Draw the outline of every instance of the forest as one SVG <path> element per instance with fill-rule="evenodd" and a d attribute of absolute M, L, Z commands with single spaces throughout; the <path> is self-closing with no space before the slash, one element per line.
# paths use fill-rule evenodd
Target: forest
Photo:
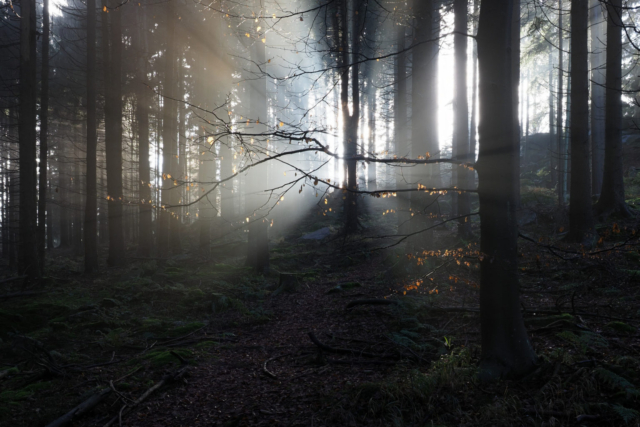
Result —
<path fill-rule="evenodd" d="M 0 426 L 67 426 L 640 426 L 640 0 L 0 0 Z"/>

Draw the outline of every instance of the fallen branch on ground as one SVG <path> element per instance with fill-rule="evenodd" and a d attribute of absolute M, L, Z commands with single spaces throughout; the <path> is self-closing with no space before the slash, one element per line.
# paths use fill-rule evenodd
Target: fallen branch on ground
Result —
<path fill-rule="evenodd" d="M 62 427 L 68 425 L 75 419 L 88 412 L 96 406 L 113 391 L 109 388 L 107 388 L 93 395 L 83 402 L 61 417 L 50 423 L 45 427 Z"/>
<path fill-rule="evenodd" d="M 149 388 L 146 392 L 130 405 L 125 404 L 120 410 L 119 414 L 110 419 L 103 427 L 108 427 L 112 425 L 117 421 L 122 419 L 125 415 L 129 413 L 142 402 L 154 392 L 166 384 L 174 381 L 181 378 L 185 373 L 188 370 L 189 366 L 185 366 L 173 374 L 166 375 L 163 379 L 153 386 Z"/>

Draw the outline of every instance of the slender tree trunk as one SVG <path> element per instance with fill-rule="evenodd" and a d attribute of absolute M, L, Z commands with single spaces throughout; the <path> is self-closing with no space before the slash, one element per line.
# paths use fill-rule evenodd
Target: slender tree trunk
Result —
<path fill-rule="evenodd" d="M 602 9 L 602 3 L 598 0 L 591 0 L 590 4 L 591 62 L 591 152 L 592 186 L 592 191 L 595 196 L 601 193 L 604 166 L 605 134 L 605 101 L 606 95 L 605 90 L 606 78 L 605 74 L 606 58 L 605 30 L 606 26 Z"/>
<path fill-rule="evenodd" d="M 468 0 L 454 0 L 454 54 L 455 58 L 454 77 L 454 138 L 455 158 L 470 163 L 469 124 L 469 112 L 467 96 L 467 40 L 468 24 L 467 20 L 468 12 Z M 452 164 L 455 178 L 455 185 L 459 188 L 470 188 L 469 170 Z M 461 216 L 470 214 L 470 202 L 469 193 L 458 194 L 454 192 L 454 197 L 457 197 L 457 215 Z M 471 234 L 469 218 L 461 218 L 458 224 L 458 236 L 467 240 Z"/>
<path fill-rule="evenodd" d="M 87 92 L 87 110 L 86 185 L 86 200 L 84 226 L 84 242 L 85 272 L 92 275 L 98 271 L 97 235 L 97 146 L 96 83 L 96 7 L 95 0 L 87 0 L 87 74 L 86 78 Z"/>
<path fill-rule="evenodd" d="M 592 237 L 594 224 L 591 197 L 591 186 L 589 148 L 589 133 L 586 125 L 589 119 L 589 102 L 588 35 L 589 15 L 588 3 L 583 0 L 572 0 L 571 13 L 571 102 L 571 127 L 570 131 L 571 151 L 571 177 L 570 210 L 569 216 L 570 222 L 570 239 L 576 242 L 585 243 Z"/>
<path fill-rule="evenodd" d="M 150 163 L 149 159 L 150 153 L 149 128 L 149 101 L 148 90 L 144 84 L 147 79 L 147 57 L 148 53 L 146 39 L 146 18 L 144 14 L 144 8 L 137 8 L 137 20 L 138 28 L 136 34 L 138 53 L 136 92 L 137 97 L 136 110 L 136 118 L 138 135 L 139 155 L 138 183 L 139 197 L 139 223 L 138 256 L 147 257 L 151 256 L 151 249 L 153 245 L 152 226 L 152 217 Z"/>
<path fill-rule="evenodd" d="M 42 50 L 42 74 L 41 76 L 42 82 L 40 118 L 41 123 L 40 130 L 40 153 L 39 176 L 38 219 L 38 254 L 41 271 L 44 271 L 45 261 L 46 227 L 46 213 L 47 205 L 46 201 L 47 189 L 47 180 L 48 132 L 48 115 L 49 93 L 49 51 L 50 27 L 49 0 L 43 0 L 43 27 Z"/>
<path fill-rule="evenodd" d="M 406 37 L 406 28 L 405 23 L 401 21 L 397 27 L 396 32 L 396 42 L 398 54 L 396 56 L 395 84 L 394 103 L 394 126 L 395 154 L 400 158 L 406 157 L 410 156 L 406 129 L 408 124 L 407 115 L 407 87 L 405 41 Z M 409 195 L 403 192 L 398 194 L 397 214 L 398 212 L 398 234 L 407 234 L 409 229 L 410 211 Z M 407 168 L 395 167 L 395 186 L 400 189 L 407 188 L 406 176 L 404 175 L 409 171 Z"/>
<path fill-rule="evenodd" d="M 478 162 L 481 229 L 481 273 L 480 306 L 482 354 L 480 365 L 481 378 L 489 380 L 504 376 L 515 376 L 525 374 L 535 365 L 535 355 L 529 342 L 520 309 L 517 258 L 516 192 L 513 183 L 516 172 L 514 165 L 519 154 L 519 143 L 514 141 L 513 96 L 512 49 L 513 0 L 483 0 L 481 6 L 479 29 L 477 38 L 479 62 L 480 118 L 480 150 Z"/>
<path fill-rule="evenodd" d="M 179 210 L 174 206 L 178 204 L 179 193 L 175 187 L 179 178 L 179 166 L 176 157 L 178 155 L 176 122 L 177 118 L 177 108 L 174 89 L 176 81 L 175 22 L 177 18 L 174 8 L 174 3 L 166 3 L 166 28 L 165 32 L 166 42 L 163 87 L 163 126 L 162 130 L 163 150 L 163 158 L 162 203 L 164 207 L 161 213 L 160 243 L 159 248 L 162 253 L 179 253 L 181 249 L 179 233 L 180 233 L 180 221 L 178 215 Z"/>
<path fill-rule="evenodd" d="M 553 147 L 556 140 L 554 137 L 554 92 L 553 69 L 553 45 L 549 44 L 549 75 L 548 79 L 549 83 L 549 130 L 548 155 L 549 162 L 548 163 L 551 181 L 549 186 L 552 188 L 557 185 L 557 156 L 554 154 L 557 150 Z"/>
<path fill-rule="evenodd" d="M 515 163 L 513 165 L 515 171 L 513 184 L 515 188 L 515 202 L 517 207 L 520 207 L 520 160 L 521 156 L 520 149 L 521 124 L 519 120 L 519 111 L 520 101 L 519 97 L 520 75 L 520 8 L 520 0 L 513 0 L 512 20 L 513 20 L 511 27 L 512 32 L 511 36 L 512 48 L 512 56 L 511 54 L 512 65 L 511 72 L 512 70 L 513 98 L 513 117 L 514 123 L 513 127 L 514 137 L 518 144 L 518 150 L 517 155 L 514 159 Z"/>
<path fill-rule="evenodd" d="M 478 92 L 477 94 L 478 86 L 477 42 L 473 42 L 472 59 L 472 66 L 473 70 L 472 81 L 472 102 L 470 124 L 470 145 L 469 154 L 471 163 L 475 163 L 476 157 L 477 122 L 477 116 Z M 477 19 L 479 14 L 480 0 L 474 0 L 474 17 Z M 475 172 L 470 171 L 470 185 L 474 180 Z M 477 34 L 477 21 L 475 22 L 473 34 Z"/>
<path fill-rule="evenodd" d="M 36 135 L 36 89 L 37 85 L 36 76 L 36 9 L 35 0 L 22 0 L 20 11 L 21 15 L 20 26 L 20 71 L 19 94 L 19 170 L 20 188 L 19 217 L 18 263 L 19 273 L 27 275 L 31 278 L 38 278 L 40 274 L 40 264 L 38 260 L 38 250 L 37 228 L 37 218 Z"/>
<path fill-rule="evenodd" d="M 411 158 L 438 156 L 439 151 L 437 117 L 438 104 L 437 67 L 438 43 L 435 36 L 440 32 L 434 28 L 439 25 L 439 14 L 437 10 L 437 2 L 430 0 L 420 0 L 415 2 L 416 29 L 413 52 L 412 91 L 412 106 L 411 129 L 412 135 Z M 426 193 L 412 192 L 410 197 L 411 203 L 411 232 L 416 233 L 432 224 L 432 217 L 437 211 L 435 196 L 431 196 Z M 440 168 L 438 164 L 412 168 L 412 180 L 428 187 L 440 187 Z M 408 242 L 412 250 L 417 250 L 433 243 L 433 230 L 414 235 Z"/>
<path fill-rule="evenodd" d="M 562 0 L 558 0 L 558 39 L 559 37 L 558 45 L 559 49 L 558 54 L 558 80 L 557 103 L 557 121 L 556 119 L 557 130 L 556 134 L 557 138 L 556 150 L 557 166 L 557 189 L 558 205 L 563 206 L 565 197 L 564 192 L 565 173 L 564 166 L 564 143 L 563 120 L 563 54 L 563 38 L 564 40 Z"/>
<path fill-rule="evenodd" d="M 603 181 L 601 194 L 595 209 L 599 215 L 604 216 L 615 214 L 626 217 L 631 215 L 625 201 L 625 196 L 623 175 L 622 126 L 622 103 L 621 99 L 622 83 L 622 11 L 621 0 L 610 0 L 607 4 L 607 28 L 606 93 L 605 120 L 605 151 Z"/>

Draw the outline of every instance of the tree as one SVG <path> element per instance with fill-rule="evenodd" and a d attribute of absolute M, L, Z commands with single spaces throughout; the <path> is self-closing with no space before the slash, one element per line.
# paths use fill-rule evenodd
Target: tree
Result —
<path fill-rule="evenodd" d="M 95 0 L 87 0 L 87 66 L 86 81 L 87 89 L 86 107 L 87 111 L 86 116 L 87 124 L 86 145 L 86 200 L 84 226 L 84 242 L 85 272 L 89 274 L 96 273 L 98 269 L 97 234 L 97 139 L 96 94 L 97 90 L 96 79 L 96 11 Z"/>
<path fill-rule="evenodd" d="M 571 172 L 570 212 L 569 213 L 570 227 L 569 239 L 584 244 L 592 236 L 594 224 L 591 199 L 591 184 L 589 146 L 589 131 L 586 125 L 589 120 L 589 103 L 588 34 L 589 16 L 588 3 L 583 0 L 572 0 L 571 13 L 571 103 L 570 120 Z"/>
<path fill-rule="evenodd" d="M 124 263 L 125 248 L 123 234 L 122 152 L 122 73 L 121 60 L 122 42 L 121 19 L 121 4 L 109 9 L 107 5 L 108 0 L 103 0 L 103 9 L 102 18 L 103 67 L 105 71 L 105 137 L 107 180 L 109 248 L 107 262 L 109 266 L 118 266 Z"/>
<path fill-rule="evenodd" d="M 41 95 L 40 122 L 40 152 L 38 202 L 38 254 L 40 265 L 40 269 L 44 271 L 46 236 L 46 217 L 51 215 L 50 211 L 46 214 L 47 205 L 46 201 L 47 191 L 47 180 L 48 166 L 47 162 L 48 154 L 48 117 L 49 95 L 49 59 L 50 25 L 49 0 L 43 0 L 43 26 L 42 49 L 42 73 L 41 78 L 42 82 Z"/>
<path fill-rule="evenodd" d="M 469 112 L 467 96 L 467 26 L 468 4 L 467 0 L 454 0 L 454 54 L 455 58 L 454 97 L 454 134 L 453 149 L 454 158 L 469 162 L 474 161 L 470 158 L 469 127 Z M 469 188 L 469 170 L 454 165 L 453 168 L 455 185 L 460 188 Z M 470 202 L 469 193 L 464 192 L 459 195 L 453 194 L 457 199 L 457 206 L 456 215 L 461 216 L 468 215 L 470 211 Z M 461 218 L 458 224 L 458 235 L 464 239 L 468 239 L 471 233 L 470 224 L 467 218 Z"/>
<path fill-rule="evenodd" d="M 592 194 L 600 195 L 603 177 L 605 136 L 605 87 L 606 79 L 605 75 L 606 57 L 605 31 L 606 25 L 603 15 L 602 6 L 599 0 L 590 0 L 590 24 L 591 46 L 590 50 L 591 74 L 591 85 L 590 89 L 591 99 L 590 123 L 592 178 Z"/>
<path fill-rule="evenodd" d="M 513 97 L 511 48 L 513 0 L 482 0 L 477 38 L 478 43 L 480 114 L 479 126 L 480 146 L 477 168 L 479 176 L 479 192 L 481 227 L 481 271 L 480 306 L 482 354 L 480 364 L 481 376 L 486 379 L 525 374 L 535 365 L 535 355 L 529 342 L 520 309 L 517 261 L 517 248 L 516 195 L 513 183 L 515 171 L 513 164 L 519 153 L 519 142 L 514 140 L 512 103 Z"/>
<path fill-rule="evenodd" d="M 21 274 L 25 274 L 32 278 L 40 277 L 40 264 L 38 260 L 38 251 L 37 229 L 37 216 L 36 139 L 36 32 L 36 9 L 35 0 L 23 0 L 21 4 L 20 37 L 20 49 L 19 116 L 18 132 L 19 140 L 19 219 L 18 254 L 18 269 Z"/>
<path fill-rule="evenodd" d="M 142 258 L 151 256 L 152 240 L 152 217 L 151 194 L 151 184 L 149 154 L 150 147 L 149 140 L 149 101 L 148 90 L 144 84 L 147 78 L 147 66 L 146 19 L 144 15 L 144 8 L 139 7 L 137 11 L 137 30 L 134 36 L 136 44 L 137 60 L 135 89 L 136 95 L 136 116 L 139 152 L 138 178 L 139 204 L 139 223 L 138 253 Z"/>
<path fill-rule="evenodd" d="M 607 5 L 607 36 L 606 69 L 605 130 L 605 151 L 602 190 L 596 206 L 597 213 L 601 216 L 616 214 L 626 218 L 631 215 L 625 201 L 622 154 L 622 103 L 621 99 L 622 85 L 622 13 L 621 0 L 608 0 Z"/>
<path fill-rule="evenodd" d="M 565 196 L 564 189 L 565 185 L 564 152 L 563 112 L 563 106 L 562 102 L 563 98 L 563 44 L 564 33 L 563 24 L 563 19 L 562 0 L 558 0 L 558 86 L 558 90 L 556 95 L 557 99 L 557 113 L 556 124 L 557 128 L 556 135 L 556 160 L 557 187 L 558 205 L 564 206 Z"/>

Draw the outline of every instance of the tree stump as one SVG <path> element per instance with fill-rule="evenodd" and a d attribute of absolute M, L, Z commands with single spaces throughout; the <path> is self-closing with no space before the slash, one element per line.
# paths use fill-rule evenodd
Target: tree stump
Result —
<path fill-rule="evenodd" d="M 269 225 L 267 220 L 261 219 L 250 223 L 249 230 L 246 265 L 253 268 L 257 273 L 264 274 L 269 273 L 269 255 L 268 232 Z"/>

